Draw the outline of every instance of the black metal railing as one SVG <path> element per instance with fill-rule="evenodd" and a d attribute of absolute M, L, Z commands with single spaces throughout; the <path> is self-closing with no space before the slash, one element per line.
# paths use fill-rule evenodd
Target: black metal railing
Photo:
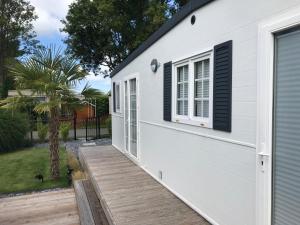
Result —
<path fill-rule="evenodd" d="M 107 137 L 110 137 L 110 131 L 109 133 L 110 128 L 108 127 L 107 126 L 106 120 L 107 120 L 109 116 L 96 116 L 98 117 L 94 117 L 86 118 L 82 119 L 74 117 L 65 117 L 60 119 L 60 123 L 69 123 L 70 125 L 69 135 L 69 139 L 75 139 L 73 140 L 81 139 L 85 139 L 86 141 L 99 139 Z M 32 140 L 30 141 L 35 141 L 39 140 L 38 133 L 38 124 L 40 123 L 44 125 L 48 125 L 49 124 L 49 120 L 47 119 L 43 119 L 45 120 L 32 120 L 30 121 L 31 127 L 30 125 L 31 129 L 28 137 Z M 47 137 L 48 139 L 48 134 Z"/>

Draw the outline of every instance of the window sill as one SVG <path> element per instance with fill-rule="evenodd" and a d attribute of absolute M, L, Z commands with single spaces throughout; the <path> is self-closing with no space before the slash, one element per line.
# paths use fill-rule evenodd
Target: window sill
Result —
<path fill-rule="evenodd" d="M 183 124 L 194 126 L 205 128 L 211 129 L 212 127 L 209 123 L 208 121 L 204 121 L 188 119 L 189 118 L 184 119 L 180 118 L 173 118 L 173 120 L 172 120 L 174 123 Z"/>

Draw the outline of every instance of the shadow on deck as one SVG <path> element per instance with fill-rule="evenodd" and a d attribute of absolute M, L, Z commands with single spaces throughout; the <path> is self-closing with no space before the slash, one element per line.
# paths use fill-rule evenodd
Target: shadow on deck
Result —
<path fill-rule="evenodd" d="M 210 225 L 207 221 L 184 203 L 143 170 L 135 164 L 120 152 L 111 146 L 99 146 L 95 147 L 86 147 L 80 149 L 80 160 L 83 165 L 95 190 L 108 221 L 110 225 L 201 225 Z"/>

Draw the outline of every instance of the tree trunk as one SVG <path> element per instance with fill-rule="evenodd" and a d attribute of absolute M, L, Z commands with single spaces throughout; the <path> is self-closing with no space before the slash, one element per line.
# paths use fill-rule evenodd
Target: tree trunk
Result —
<path fill-rule="evenodd" d="M 59 110 L 58 108 L 54 108 L 50 110 L 50 114 L 49 131 L 50 152 L 50 170 L 51 178 L 53 179 L 57 179 L 60 177 L 59 164 L 59 117 Z"/>

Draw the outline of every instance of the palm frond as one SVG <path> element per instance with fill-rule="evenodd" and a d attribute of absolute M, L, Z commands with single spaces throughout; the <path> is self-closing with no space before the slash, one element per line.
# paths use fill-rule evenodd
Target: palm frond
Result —
<path fill-rule="evenodd" d="M 24 96 L 16 96 L 14 97 L 10 97 L 3 100 L 0 100 L 0 108 L 12 110 L 17 110 L 25 108 L 29 106 L 33 106 L 32 107 L 38 103 L 36 99 L 32 97 Z"/>
<path fill-rule="evenodd" d="M 81 103 L 81 100 L 76 97 L 76 95 L 72 89 L 77 83 L 84 79 L 88 74 L 77 60 L 68 55 L 63 54 L 62 48 L 57 48 L 53 45 L 49 47 L 36 50 L 31 58 L 26 58 L 23 62 L 19 61 L 9 68 L 9 70 L 15 79 L 18 90 L 30 89 L 32 93 L 32 98 L 41 95 L 47 98 L 47 102 L 38 102 L 35 107 L 34 110 L 39 113 L 49 112 L 52 107 L 59 107 L 63 104 L 64 106 L 69 104 L 73 107 Z M 18 92 L 19 96 L 14 98 L 3 100 L 5 101 L 0 102 L 4 107 L 15 107 L 19 104 L 25 105 L 27 102 L 21 92 Z M 94 98 L 103 95 L 103 93 L 87 84 L 86 85 L 81 94 L 86 98 Z"/>
<path fill-rule="evenodd" d="M 39 114 L 50 112 L 51 109 L 60 107 L 61 105 L 61 100 L 59 99 L 52 99 L 54 100 L 50 100 L 45 102 L 41 102 L 36 105 L 33 110 Z"/>
<path fill-rule="evenodd" d="M 61 65 L 64 58 L 63 51 L 62 53 L 62 48 L 58 47 L 58 49 L 55 45 L 51 45 L 47 48 L 43 49 L 37 49 L 35 52 L 35 53 L 31 59 L 36 62 L 42 66 L 46 68 L 51 68 L 53 71 L 60 70 Z"/>
<path fill-rule="evenodd" d="M 92 86 L 88 83 L 86 83 L 86 84 L 82 90 L 81 92 L 81 96 L 82 94 L 86 99 L 90 98 L 94 98 L 105 95 L 103 94 L 104 93 L 99 90 L 91 87 Z"/>

